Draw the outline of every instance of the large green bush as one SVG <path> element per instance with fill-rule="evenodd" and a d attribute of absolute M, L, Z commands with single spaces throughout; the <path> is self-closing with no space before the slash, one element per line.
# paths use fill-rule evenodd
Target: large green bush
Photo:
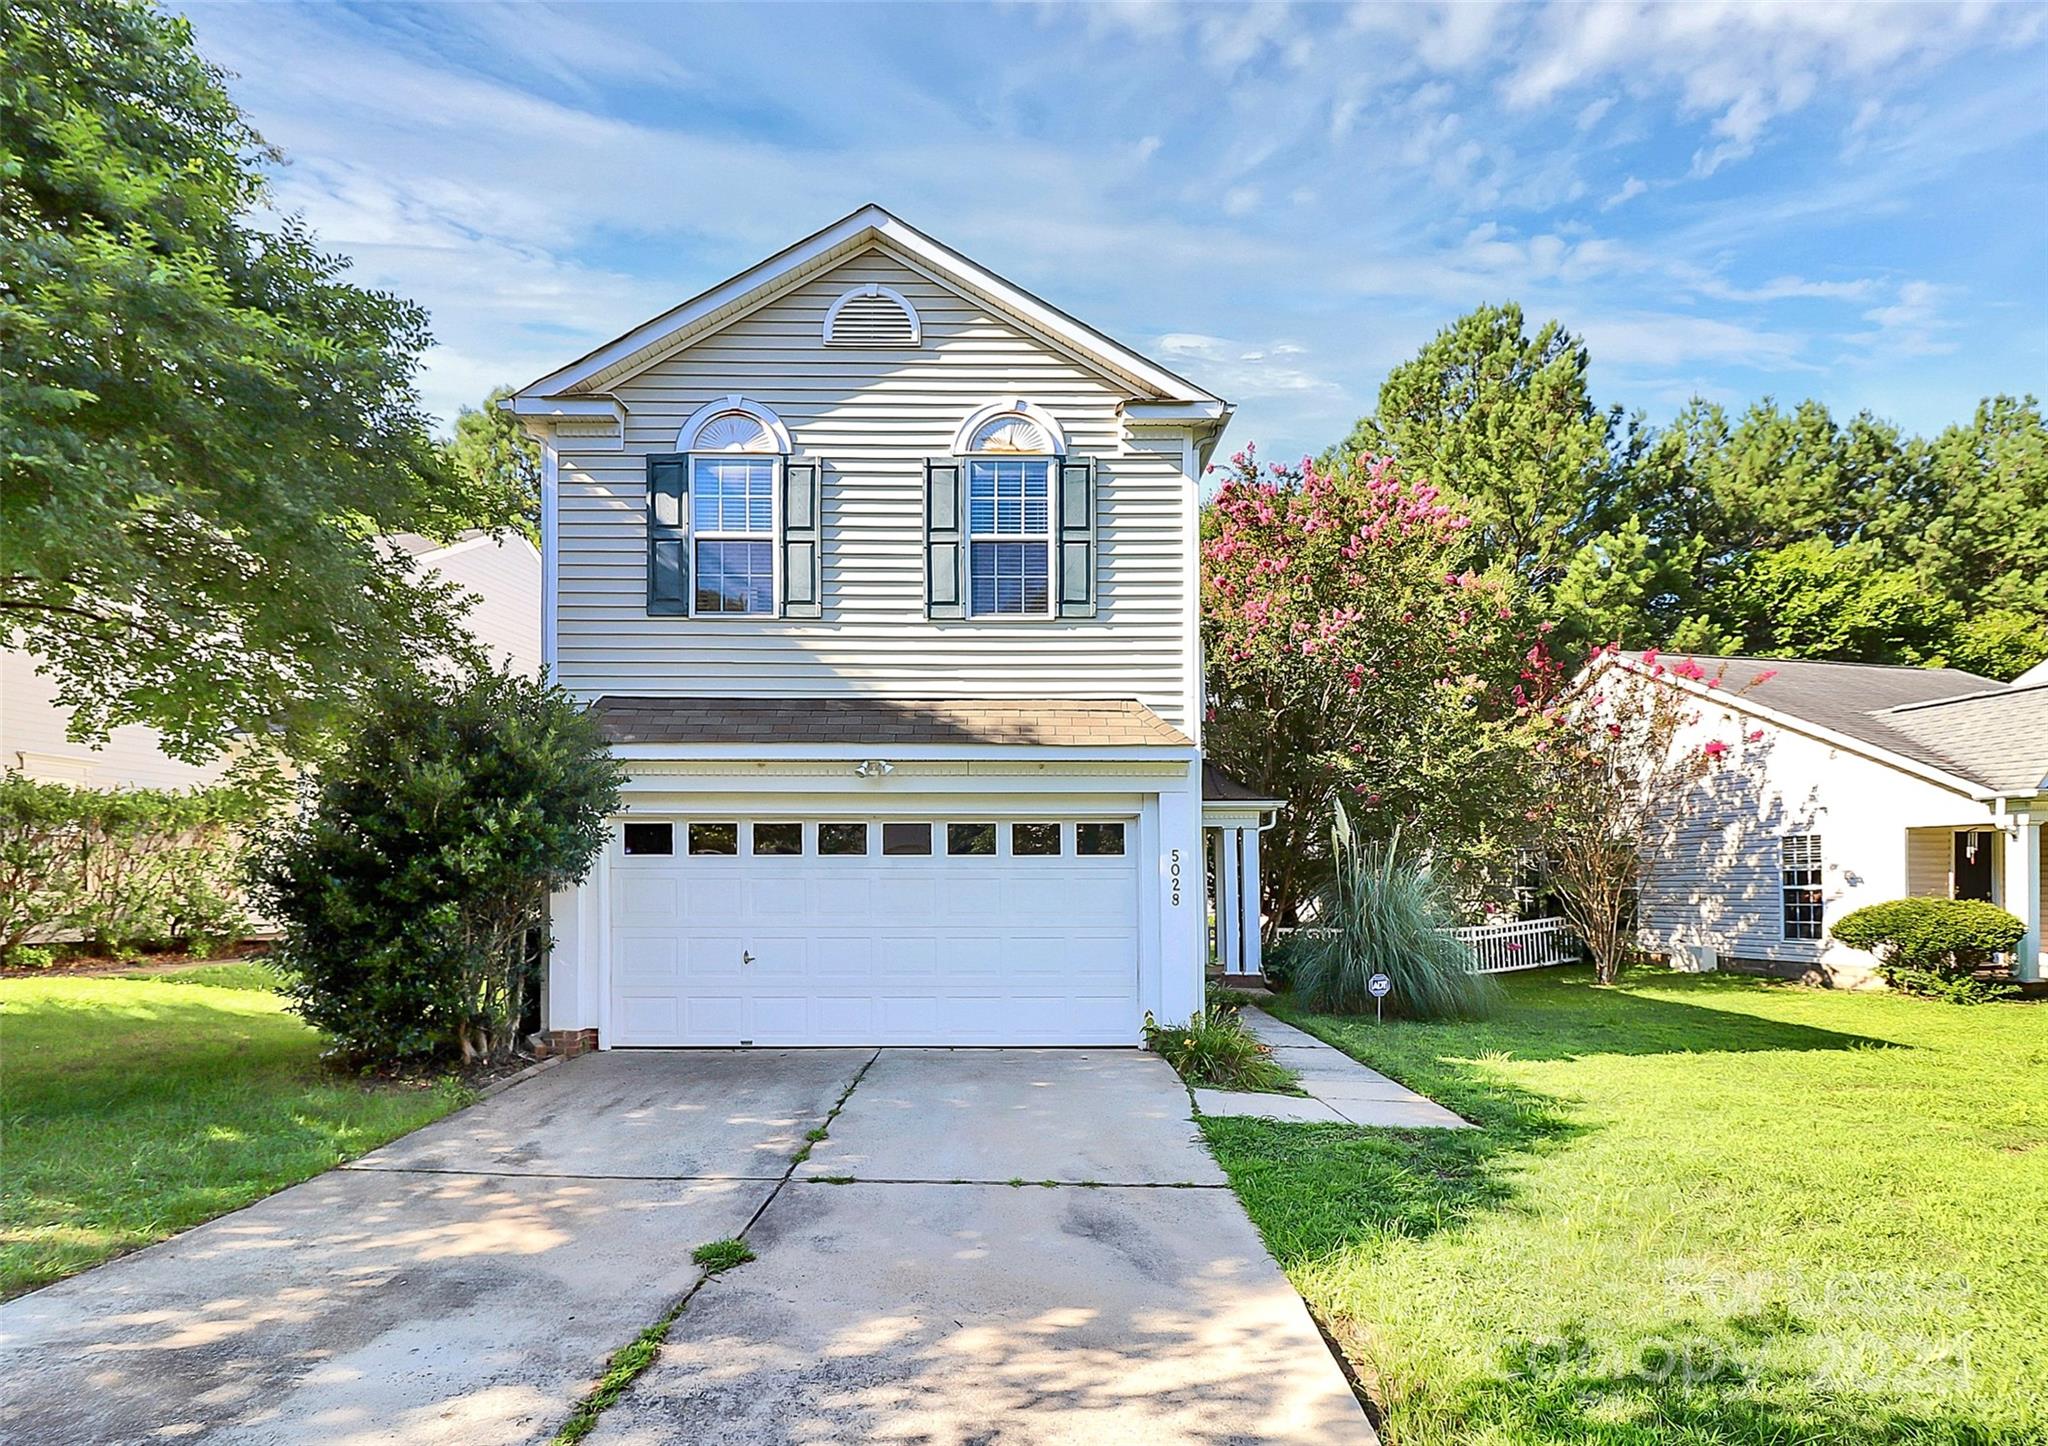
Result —
<path fill-rule="evenodd" d="M 2013 951 L 2025 934 L 2025 924 L 2006 910 L 1984 901 L 1918 897 L 1859 907 L 1835 923 L 1830 932 L 1839 943 L 1875 954 L 1880 974 L 1897 990 L 1970 1003 L 2001 996 L 2010 990 L 1975 980 L 1974 974 L 1991 966 L 1996 955 Z"/>
<path fill-rule="evenodd" d="M 263 816 L 268 800 L 261 791 L 226 785 L 187 791 L 144 789 L 103 790 L 32 780 L 10 771 L 0 778 L 0 958 L 14 960 L 32 939 L 76 938 L 97 952 L 122 953 L 144 945 L 193 947 L 239 935 L 248 928 L 239 881 L 247 831 Z"/>
<path fill-rule="evenodd" d="M 267 839 L 252 871 L 260 896 L 286 929 L 279 960 L 296 975 L 295 1008 L 357 1059 L 378 1063 L 510 1057 L 533 978 L 532 933 L 545 930 L 547 896 L 582 879 L 602 848 L 622 777 L 592 719 L 564 692 L 506 672 L 476 670 L 450 676 L 415 677 L 384 684 L 373 697 L 364 724 L 339 757 L 326 766 L 304 808 Z"/>
<path fill-rule="evenodd" d="M 1402 857 L 1398 829 L 1388 843 L 1374 844 L 1359 838 L 1341 804 L 1337 805 L 1332 838 L 1334 871 L 1317 917 L 1327 928 L 1302 949 L 1294 993 L 1313 1009 L 1339 1013 L 1371 1013 L 1376 1006 L 1367 986 L 1372 975 L 1385 973 L 1393 987 L 1382 1003 L 1387 1014 L 1417 1019 L 1478 1018 L 1490 1012 L 1498 991 L 1493 981 L 1473 974 L 1471 950 L 1452 933 L 1456 913 L 1442 886 L 1424 861 Z"/>

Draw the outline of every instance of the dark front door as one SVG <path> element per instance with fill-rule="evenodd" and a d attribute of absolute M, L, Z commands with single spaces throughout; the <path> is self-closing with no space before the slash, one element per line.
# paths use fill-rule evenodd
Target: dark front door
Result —
<path fill-rule="evenodd" d="M 1955 833 L 1952 874 L 1954 898 L 1960 899 L 1992 901 L 1992 869 L 1993 833 L 1987 829 Z"/>

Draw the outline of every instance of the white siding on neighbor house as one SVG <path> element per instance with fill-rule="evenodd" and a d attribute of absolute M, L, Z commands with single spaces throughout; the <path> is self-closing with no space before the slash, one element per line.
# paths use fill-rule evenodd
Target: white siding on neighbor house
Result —
<path fill-rule="evenodd" d="M 71 711 L 56 702 L 56 680 L 37 672 L 33 655 L 11 649 L 0 654 L 0 768 L 20 771 L 31 779 L 85 785 L 97 788 L 190 788 L 215 782 L 228 767 L 224 760 L 202 765 L 189 764 L 164 753 L 158 732 L 136 724 L 117 728 L 100 748 L 66 738 Z"/>
<path fill-rule="evenodd" d="M 569 436 L 559 446 L 558 678 L 578 694 L 803 696 L 1136 698 L 1191 735 L 1195 733 L 1193 516 L 1197 498 L 1180 436 L 1127 437 L 1116 408 L 1133 394 L 890 254 L 872 250 L 830 269 L 614 388 L 627 413 L 624 450 L 606 451 Z M 645 604 L 645 455 L 675 450 L 680 425 L 702 404 L 736 393 L 774 409 L 791 432 L 796 456 L 823 463 L 823 618 L 804 621 L 648 617 Z M 1017 396 L 1051 412 L 1065 428 L 1070 454 L 1097 462 L 1098 616 L 1084 620 L 928 621 L 924 615 L 924 461 L 948 455 L 957 426 L 981 404 Z M 922 318 L 922 345 L 881 351 L 823 345 L 824 313 L 847 288 L 872 282 L 904 292 Z"/>
<path fill-rule="evenodd" d="M 463 626 L 501 662 L 508 663 L 514 671 L 531 677 L 540 671 L 540 633 L 541 567 L 538 552 L 523 536 L 511 535 L 499 538 L 486 537 L 455 545 L 444 553 L 428 553 L 422 559 L 431 570 L 476 597 L 462 617 Z"/>
<path fill-rule="evenodd" d="M 1990 826 L 1987 804 L 1816 738 L 1709 704 L 1679 740 L 1682 747 L 1717 738 L 1731 745 L 1723 763 L 1694 787 L 1677 833 L 1658 851 L 1641 906 L 1646 946 L 1662 952 L 1682 943 L 1711 946 L 1721 957 L 1828 966 L 1853 976 L 1868 972 L 1873 960 L 1830 940 L 1786 940 L 1782 932 L 1778 840 L 1788 833 L 1820 834 L 1823 865 L 1824 929 L 1854 908 L 1923 892 L 1947 893 L 1948 859 L 1929 860 L 1926 843 L 1911 828 Z M 1764 736 L 1754 744 L 1744 739 L 1761 727 Z"/>

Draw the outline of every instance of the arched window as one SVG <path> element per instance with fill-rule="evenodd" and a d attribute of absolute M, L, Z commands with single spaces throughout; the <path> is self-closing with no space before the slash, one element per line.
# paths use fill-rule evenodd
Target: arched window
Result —
<path fill-rule="evenodd" d="M 921 322 L 913 305 L 900 292 L 877 283 L 847 290 L 833 302 L 826 315 L 822 334 L 825 345 L 876 348 L 915 347 L 921 343 Z"/>
<path fill-rule="evenodd" d="M 678 433 L 679 467 L 662 471 L 650 490 L 650 598 L 655 600 L 670 575 L 680 596 L 673 610 L 695 616 L 776 616 L 780 596 L 778 558 L 783 549 L 784 474 L 791 445 L 787 428 L 770 408 L 735 394 L 704 405 L 689 418 Z"/>
<path fill-rule="evenodd" d="M 1053 565 L 1056 554 L 1061 459 L 1066 449 L 1065 431 L 1050 414 L 1024 399 L 1007 399 L 978 408 L 958 428 L 954 449 L 963 469 L 966 603 L 969 617 L 1051 617 L 1056 610 Z"/>

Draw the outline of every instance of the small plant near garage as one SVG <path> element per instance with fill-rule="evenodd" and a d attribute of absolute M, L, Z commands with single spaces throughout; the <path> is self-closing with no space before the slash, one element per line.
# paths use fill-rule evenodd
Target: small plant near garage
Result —
<path fill-rule="evenodd" d="M 1173 1066 L 1187 1084 L 1198 1087 L 1261 1092 L 1291 1092 L 1299 1087 L 1294 1075 L 1272 1059 L 1271 1050 L 1245 1027 L 1236 1007 L 1213 1002 L 1183 1026 L 1159 1026 L 1148 1014 L 1144 1034 L 1146 1045 Z"/>
<path fill-rule="evenodd" d="M 2025 924 L 2012 914 L 1986 901 L 1939 898 L 1906 898 L 1858 908 L 1835 923 L 1830 932 L 1839 943 L 1875 954 L 1881 976 L 1898 991 L 1970 1005 L 2008 997 L 2017 991 L 2010 985 L 1979 979 L 1976 975 L 1991 968 L 1998 955 L 2012 952 L 2024 936 Z"/>
<path fill-rule="evenodd" d="M 544 950 L 548 895 L 583 879 L 602 848 L 622 777 L 594 721 L 563 691 L 511 673 L 471 666 L 453 674 L 405 677 L 380 687 L 356 736 L 322 772 L 302 811 L 269 837 L 253 871 L 260 899 L 286 929 L 277 961 L 295 975 L 295 1008 L 364 1063 L 418 1065 L 448 1060 L 494 1064 L 510 1059 Z"/>
<path fill-rule="evenodd" d="M 1331 927 L 1303 945 L 1294 993 L 1309 1007 L 1324 1012 L 1351 1014 L 1375 1012 L 1375 1000 L 1368 986 L 1375 975 L 1385 975 L 1392 987 L 1383 1002 L 1387 1014 L 1423 1020 L 1485 1017 L 1498 993 L 1492 981 L 1473 974 L 1470 949 L 1451 932 L 1456 922 L 1453 905 L 1425 861 L 1403 855 L 1399 829 L 1383 844 L 1361 838 L 1341 804 L 1336 807 L 1332 835 L 1334 871 L 1319 914 Z"/>

